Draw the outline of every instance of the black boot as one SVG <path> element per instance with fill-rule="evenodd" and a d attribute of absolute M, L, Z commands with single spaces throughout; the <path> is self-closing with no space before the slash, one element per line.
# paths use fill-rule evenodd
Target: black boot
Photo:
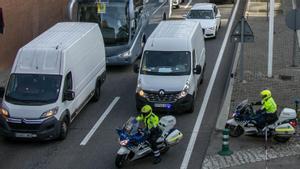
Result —
<path fill-rule="evenodd" d="M 161 157 L 160 156 L 156 156 L 155 158 L 154 156 L 154 160 L 153 163 L 156 164 L 160 163 L 161 161 Z"/>

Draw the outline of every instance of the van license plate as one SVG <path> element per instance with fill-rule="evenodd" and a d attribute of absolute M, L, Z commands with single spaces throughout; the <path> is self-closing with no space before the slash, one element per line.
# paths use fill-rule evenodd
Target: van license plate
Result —
<path fill-rule="evenodd" d="M 154 104 L 154 107 L 161 108 L 171 108 L 172 107 L 171 104 Z"/>
<path fill-rule="evenodd" d="M 15 133 L 15 136 L 19 138 L 30 138 L 37 137 L 37 135 L 36 134 L 28 133 Z"/>

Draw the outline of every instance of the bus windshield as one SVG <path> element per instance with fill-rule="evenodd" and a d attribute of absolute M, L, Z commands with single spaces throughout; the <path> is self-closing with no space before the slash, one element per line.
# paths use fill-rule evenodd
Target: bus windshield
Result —
<path fill-rule="evenodd" d="M 79 21 L 84 22 L 93 22 L 98 23 L 102 33 L 105 45 L 108 46 L 124 45 L 128 43 L 129 39 L 129 24 L 128 5 L 128 1 L 124 1 L 122 2 L 112 2 L 106 3 L 106 10 L 99 14 L 97 12 L 97 4 L 93 2 L 94 3 L 79 3 L 79 8 L 78 15 Z"/>

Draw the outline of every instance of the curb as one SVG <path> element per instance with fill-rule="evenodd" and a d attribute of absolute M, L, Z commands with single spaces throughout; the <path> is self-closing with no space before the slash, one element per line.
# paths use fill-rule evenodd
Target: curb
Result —
<path fill-rule="evenodd" d="M 230 79 L 227 92 L 226 91 L 225 99 L 222 106 L 220 113 L 217 120 L 216 126 L 216 130 L 222 131 L 223 130 L 224 130 L 229 114 L 231 102 L 232 92 L 233 92 L 234 78 L 236 74 L 236 71 L 238 64 L 240 53 L 241 48 L 241 44 L 239 42 L 237 49 L 236 48 L 235 59 L 233 65 Z M 251 0 L 247 0 L 245 9 L 244 13 L 244 17 L 247 14 L 249 6 L 249 1 Z"/>
<path fill-rule="evenodd" d="M 231 100 L 233 89 L 234 81 L 234 77 L 236 73 L 237 66 L 238 64 L 241 47 L 241 44 L 239 43 L 236 51 L 235 58 L 233 65 L 231 76 L 229 83 L 228 90 L 227 90 L 224 102 L 217 120 L 216 126 L 216 130 L 224 130 L 229 113 L 230 109 Z"/>

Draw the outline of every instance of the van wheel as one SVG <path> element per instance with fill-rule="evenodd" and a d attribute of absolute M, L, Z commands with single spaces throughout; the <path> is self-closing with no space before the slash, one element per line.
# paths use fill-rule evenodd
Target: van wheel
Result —
<path fill-rule="evenodd" d="M 204 73 L 203 71 L 201 77 L 200 81 L 200 85 L 203 84 L 204 77 Z"/>
<path fill-rule="evenodd" d="M 193 98 L 191 106 L 186 112 L 187 113 L 193 113 L 194 112 L 194 108 L 195 104 L 194 106 L 195 99 L 193 95 Z"/>
<path fill-rule="evenodd" d="M 167 20 L 166 14 L 164 12 L 163 16 L 163 20 Z"/>
<path fill-rule="evenodd" d="M 60 140 L 64 140 L 66 137 L 68 133 L 68 122 L 66 116 L 61 123 L 60 126 L 60 132 L 58 140 L 59 139 Z"/>
<path fill-rule="evenodd" d="M 206 64 L 205 62 L 203 68 L 200 81 L 200 85 L 203 84 L 204 76 L 206 65 Z"/>
<path fill-rule="evenodd" d="M 98 81 L 96 85 L 94 95 L 92 99 L 93 102 L 97 102 L 99 100 L 101 93 L 101 85 L 99 81 Z"/>

